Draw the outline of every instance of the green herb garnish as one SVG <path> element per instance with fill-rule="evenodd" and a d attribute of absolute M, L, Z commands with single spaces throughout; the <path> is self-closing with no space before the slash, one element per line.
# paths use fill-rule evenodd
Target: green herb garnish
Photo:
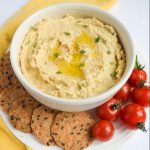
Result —
<path fill-rule="evenodd" d="M 85 52 L 85 50 L 80 50 L 80 54 L 84 54 Z"/>
<path fill-rule="evenodd" d="M 54 38 L 55 37 L 50 37 L 49 40 L 53 40 Z"/>
<path fill-rule="evenodd" d="M 82 86 L 81 85 L 78 86 L 79 88 L 80 91 L 82 88 Z"/>
<path fill-rule="evenodd" d="M 63 33 L 67 36 L 70 36 L 70 33 L 69 32 L 65 32 Z"/>
<path fill-rule="evenodd" d="M 37 46 L 37 42 L 36 41 L 33 45 L 33 49 L 34 48 Z"/>
<path fill-rule="evenodd" d="M 111 54 L 111 51 L 109 50 L 108 49 L 107 54 Z"/>
<path fill-rule="evenodd" d="M 117 73 L 116 71 L 110 74 L 111 77 L 116 77 Z"/>
<path fill-rule="evenodd" d="M 83 25 L 84 29 L 85 28 L 89 27 L 87 25 Z"/>
<path fill-rule="evenodd" d="M 81 23 L 81 21 L 79 20 L 75 23 Z"/>
<path fill-rule="evenodd" d="M 63 73 L 60 71 L 55 72 L 58 74 L 59 74 Z"/>
<path fill-rule="evenodd" d="M 113 65 L 114 63 L 115 62 L 110 62 L 110 65 Z"/>
<path fill-rule="evenodd" d="M 101 38 L 99 37 L 98 36 L 95 40 L 95 43 L 99 43 Z"/>
<path fill-rule="evenodd" d="M 31 25 L 31 30 L 35 32 L 36 30 L 37 32 L 37 28 L 36 28 L 32 26 Z"/>
<path fill-rule="evenodd" d="M 56 59 L 59 55 L 59 53 L 55 53 L 54 56 Z"/>
<path fill-rule="evenodd" d="M 30 43 L 30 40 L 29 40 L 24 44 L 27 45 Z"/>

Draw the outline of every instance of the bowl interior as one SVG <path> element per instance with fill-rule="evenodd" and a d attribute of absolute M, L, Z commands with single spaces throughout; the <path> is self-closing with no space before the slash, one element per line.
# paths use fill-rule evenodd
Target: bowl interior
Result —
<path fill-rule="evenodd" d="M 100 99 L 104 99 L 107 94 L 107 98 L 119 90 L 128 79 L 131 73 L 134 66 L 135 55 L 134 48 L 132 41 L 128 32 L 120 22 L 115 18 L 111 15 L 100 9 L 94 6 L 78 3 L 65 3 L 63 4 L 59 4 L 54 6 L 48 7 L 36 13 L 30 17 L 19 27 L 14 36 L 12 41 L 10 54 L 12 66 L 16 75 L 20 81 L 24 86 L 29 88 L 28 91 L 31 90 L 47 98 L 51 98 L 51 100 L 54 100 L 58 102 L 75 103 L 73 104 L 77 103 L 81 104 L 81 100 L 73 100 L 73 101 L 55 97 L 51 96 L 48 95 L 33 87 L 27 82 L 22 73 L 20 69 L 19 62 L 19 53 L 24 37 L 28 31 L 30 27 L 34 25 L 42 19 L 46 17 L 59 18 L 63 17 L 64 15 L 69 14 L 74 16 L 87 17 L 95 17 L 100 20 L 104 22 L 113 26 L 116 30 L 118 34 L 122 44 L 125 50 L 126 56 L 126 68 L 124 73 L 120 81 L 114 86 L 112 88 L 101 94 L 93 97 L 82 99 L 82 104 L 87 103 L 94 103 L 95 101 L 99 101 Z"/>

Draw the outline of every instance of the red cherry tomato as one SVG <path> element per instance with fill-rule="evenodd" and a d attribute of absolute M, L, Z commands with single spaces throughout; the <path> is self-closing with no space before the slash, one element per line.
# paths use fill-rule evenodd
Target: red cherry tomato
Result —
<path fill-rule="evenodd" d="M 129 83 L 127 81 L 124 86 L 118 91 L 114 97 L 117 97 L 115 98 L 119 99 L 123 101 L 127 100 L 131 92 L 131 87 Z"/>
<path fill-rule="evenodd" d="M 132 87 L 135 87 L 139 85 L 141 81 L 144 82 L 147 80 L 147 73 L 143 70 L 134 69 L 129 79 L 129 82 Z"/>
<path fill-rule="evenodd" d="M 92 132 L 93 136 L 101 141 L 106 141 L 110 140 L 113 136 L 115 131 L 115 129 L 113 125 L 110 121 L 104 120 L 99 121 L 97 124 L 96 123 L 92 129 Z"/>
<path fill-rule="evenodd" d="M 137 104 L 127 104 L 129 105 L 125 106 L 121 112 L 121 118 L 126 125 L 131 129 L 141 129 L 142 131 L 146 131 L 145 128 L 144 124 L 146 120 L 146 113 L 143 107 Z"/>
<path fill-rule="evenodd" d="M 119 100 L 115 98 L 111 98 L 111 99 L 102 105 L 96 108 L 96 115 L 101 119 L 112 121 L 116 120 L 119 116 L 120 115 L 121 107 L 120 107 L 121 105 Z"/>
<path fill-rule="evenodd" d="M 144 107 L 149 107 L 150 105 L 150 87 L 146 86 L 142 86 L 144 87 L 139 88 L 141 87 L 136 87 L 131 93 L 131 99 L 133 102 L 138 104 Z"/>

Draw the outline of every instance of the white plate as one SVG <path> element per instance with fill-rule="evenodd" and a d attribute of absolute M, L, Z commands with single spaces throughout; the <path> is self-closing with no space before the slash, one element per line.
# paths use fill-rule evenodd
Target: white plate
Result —
<path fill-rule="evenodd" d="M 88 150 L 106 150 L 110 150 L 114 149 L 116 150 L 123 146 L 126 142 L 130 140 L 138 131 L 132 131 L 125 128 L 121 122 L 122 121 L 117 121 L 115 124 L 115 126 L 116 130 L 115 135 L 112 140 L 111 140 L 107 142 L 100 142 L 95 140 L 93 144 L 86 149 Z M 57 147 L 51 147 L 43 145 L 36 139 L 33 135 L 21 132 L 12 127 L 6 114 L 0 110 L 0 114 L 2 117 L 7 126 L 14 135 L 21 141 L 25 144 L 32 148 L 34 150 L 61 150 L 61 148 Z M 138 49 L 140 48 L 137 48 L 137 52 L 140 62 L 146 66 L 146 71 L 149 72 L 149 66 L 148 62 L 145 58 L 142 52 L 143 51 Z M 148 124 L 149 120 L 148 119 L 146 124 Z M 149 118 L 148 116 L 147 119 Z"/>

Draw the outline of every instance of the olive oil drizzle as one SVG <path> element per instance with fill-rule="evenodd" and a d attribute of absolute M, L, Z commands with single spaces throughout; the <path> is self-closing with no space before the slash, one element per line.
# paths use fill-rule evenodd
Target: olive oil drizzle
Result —
<path fill-rule="evenodd" d="M 84 65 L 83 66 L 84 62 L 81 61 L 81 58 L 85 56 L 83 55 L 87 52 L 81 53 L 81 51 L 80 46 L 84 45 L 88 45 L 90 48 L 90 49 L 94 50 L 95 48 L 95 43 L 93 38 L 92 38 L 84 32 L 82 32 L 80 36 L 76 37 L 73 42 L 72 47 L 71 47 L 73 52 L 72 54 L 72 58 L 71 62 L 68 62 L 59 58 L 62 52 L 61 45 L 60 43 L 57 43 L 55 47 L 52 49 L 51 50 L 49 57 L 49 61 L 53 62 L 57 65 L 58 69 L 61 73 L 62 74 L 66 75 L 80 78 L 84 78 L 84 73 L 83 69 Z M 82 68 L 81 66 L 82 64 Z"/>

